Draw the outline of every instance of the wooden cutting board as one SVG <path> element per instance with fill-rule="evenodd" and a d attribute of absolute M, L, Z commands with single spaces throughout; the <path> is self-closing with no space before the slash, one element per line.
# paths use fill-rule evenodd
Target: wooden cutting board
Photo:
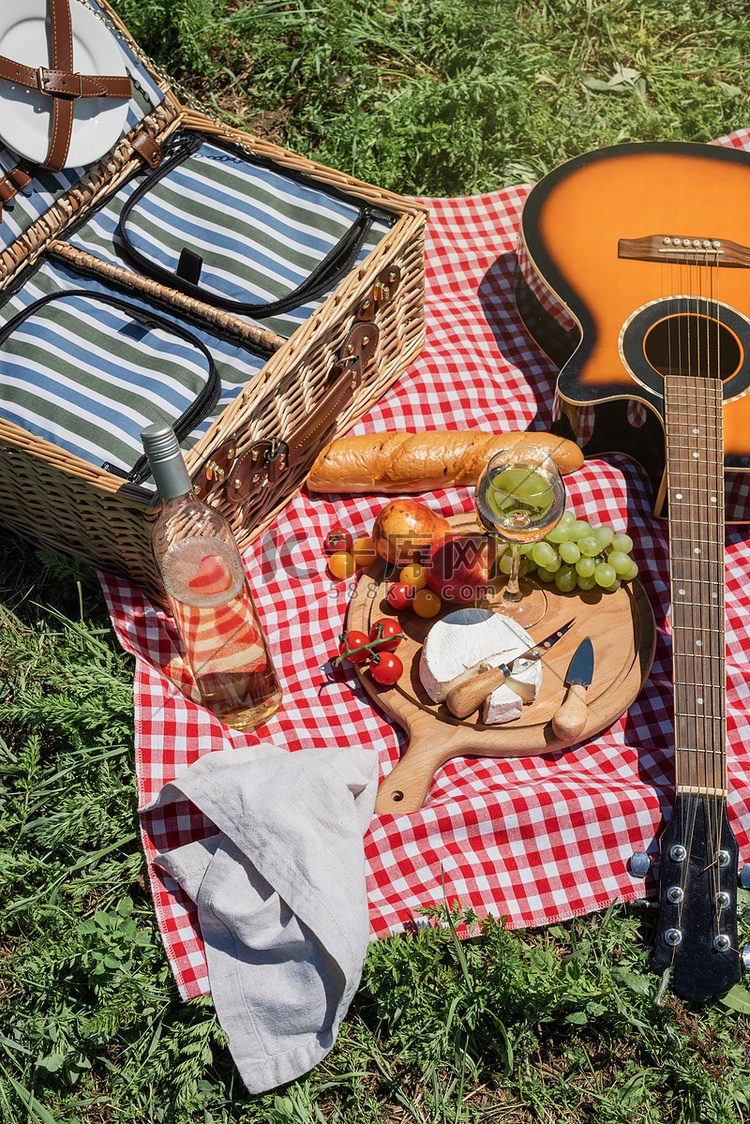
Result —
<path fill-rule="evenodd" d="M 444 704 L 434 704 L 422 687 L 419 671 L 422 644 L 432 624 L 458 607 L 446 603 L 437 618 L 422 619 L 409 609 L 397 613 L 387 604 L 386 592 L 394 577 L 387 575 L 385 563 L 378 561 L 361 577 L 348 609 L 347 628 L 368 632 L 373 622 L 382 617 L 396 618 L 406 636 L 397 650 L 405 669 L 400 679 L 392 688 L 376 685 L 363 665 L 354 665 L 363 687 L 381 709 L 403 727 L 408 736 L 408 746 L 401 759 L 379 787 L 375 812 L 400 814 L 418 810 L 424 801 L 436 771 L 449 759 L 459 755 L 513 757 L 557 752 L 574 743 L 559 739 L 552 730 L 551 719 L 567 694 L 565 678 L 571 658 L 581 640 L 588 635 L 592 641 L 595 662 L 593 679 L 587 693 L 587 721 L 575 744 L 589 739 L 615 722 L 637 697 L 649 673 L 654 655 L 656 632 L 652 608 L 637 580 L 622 586 L 616 593 L 561 594 L 555 587 L 543 586 L 547 601 L 546 615 L 531 631 L 532 638 L 538 642 L 572 618 L 576 621 L 567 634 L 543 658 L 544 672 L 539 694 L 518 719 L 499 725 L 484 725 L 477 713 L 464 720 L 455 719 Z M 474 516 L 464 515 L 450 519 L 456 531 L 476 531 Z M 503 610 L 499 593 L 489 599 L 494 611 Z"/>

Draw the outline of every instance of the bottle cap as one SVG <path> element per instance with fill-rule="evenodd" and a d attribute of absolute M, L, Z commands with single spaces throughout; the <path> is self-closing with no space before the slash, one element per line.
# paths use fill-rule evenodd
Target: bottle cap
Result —
<path fill-rule="evenodd" d="M 152 470 L 153 477 L 161 499 L 169 499 L 192 492 L 192 485 L 173 427 L 166 423 L 161 422 L 149 425 L 141 431 L 141 439 Z"/>

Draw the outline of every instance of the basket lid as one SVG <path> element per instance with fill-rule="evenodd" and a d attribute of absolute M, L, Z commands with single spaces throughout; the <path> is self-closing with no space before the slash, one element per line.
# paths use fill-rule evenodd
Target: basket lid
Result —
<path fill-rule="evenodd" d="M 56 108 L 55 101 L 59 96 L 53 53 L 49 0 L 3 0 L 0 8 L 0 139 L 17 154 L 36 164 L 44 165 L 51 150 Z M 96 10 L 80 0 L 69 0 L 72 59 L 71 72 L 77 86 L 64 99 L 72 108 L 72 124 L 68 146 L 61 167 L 80 167 L 98 160 L 115 144 L 124 131 L 128 110 L 128 96 L 97 96 L 96 75 L 114 78 L 120 89 L 123 78 L 127 81 L 126 61 L 116 39 Z M 3 72 L 20 76 L 19 82 L 2 76 Z M 9 60 L 18 65 L 14 71 L 5 66 Z"/>

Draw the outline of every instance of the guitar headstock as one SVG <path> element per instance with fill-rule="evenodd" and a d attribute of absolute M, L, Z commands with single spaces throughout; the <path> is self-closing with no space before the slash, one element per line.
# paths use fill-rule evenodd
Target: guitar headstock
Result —
<path fill-rule="evenodd" d="M 742 965 L 738 945 L 737 914 L 737 875 L 739 858 L 738 845 L 727 821 L 725 800 L 721 797 L 678 793 L 674 810 L 661 839 L 660 882 L 660 903 L 652 968 L 657 974 L 672 966 L 672 986 L 677 993 L 690 1000 L 704 1000 L 730 988 L 741 979 Z"/>

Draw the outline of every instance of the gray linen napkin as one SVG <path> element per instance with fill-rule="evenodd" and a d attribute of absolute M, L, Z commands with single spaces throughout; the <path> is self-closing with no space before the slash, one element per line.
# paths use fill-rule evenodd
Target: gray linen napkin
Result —
<path fill-rule="evenodd" d="M 229 1037 L 230 1050 L 248 1091 L 261 1092 L 294 1079 L 309 1070 L 329 1052 L 358 985 L 369 938 L 363 839 L 374 810 L 378 771 L 377 751 L 351 748 L 288 752 L 270 745 L 222 750 L 200 758 L 183 776 L 165 786 L 146 810 L 189 798 L 220 830 L 219 834 L 156 856 L 155 863 L 164 868 L 196 903 L 207 960 L 210 986 L 219 1022 Z"/>

